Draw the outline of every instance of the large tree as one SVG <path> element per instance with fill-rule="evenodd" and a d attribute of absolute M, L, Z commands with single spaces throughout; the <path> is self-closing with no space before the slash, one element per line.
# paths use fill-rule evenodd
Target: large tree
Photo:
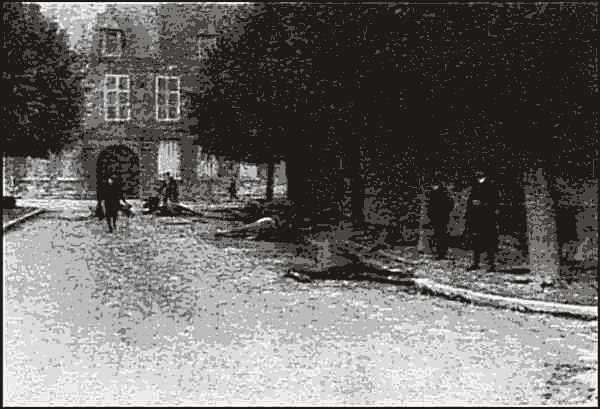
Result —
<path fill-rule="evenodd" d="M 594 116 L 597 93 L 593 41 L 596 37 L 594 6 L 473 4 L 465 5 L 351 4 L 295 4 L 261 4 L 240 31 L 222 38 L 206 69 L 209 89 L 197 102 L 197 114 L 203 118 L 200 142 L 228 155 L 264 160 L 274 157 L 285 157 L 292 173 L 318 159 L 322 151 L 344 151 L 356 167 L 365 146 L 389 146 L 404 143 L 405 160 L 412 161 L 415 172 L 423 174 L 433 167 L 465 173 L 473 166 L 491 163 L 518 172 L 535 162 L 557 172 L 589 162 L 597 152 L 597 120 Z M 308 179 L 290 176 L 289 194 L 300 191 L 296 187 Z M 361 179 L 357 177 L 354 184 L 361 190 Z"/>
<path fill-rule="evenodd" d="M 66 33 L 54 22 L 50 22 L 42 15 L 38 4 L 6 2 L 2 4 L 2 37 L 4 56 L 3 80 L 5 93 L 3 100 L 1 115 L 3 142 L 3 153 L 8 156 L 32 156 L 45 157 L 50 152 L 57 152 L 77 137 L 76 130 L 80 123 L 83 100 L 81 77 L 77 71 L 77 56 L 69 48 Z"/>
<path fill-rule="evenodd" d="M 203 118 L 197 131 L 200 135 L 199 144 L 234 158 L 270 162 L 284 157 L 288 171 L 288 193 L 301 191 L 302 176 L 293 174 L 301 167 L 309 166 L 312 159 L 309 147 L 322 148 L 337 144 L 338 134 L 330 131 L 332 123 L 335 130 L 343 125 L 351 115 L 350 110 L 354 111 L 363 107 L 356 95 L 360 88 L 360 65 L 359 56 L 353 49 L 363 34 L 362 22 L 370 17 L 367 9 L 353 6 L 316 4 L 261 4 L 248 16 L 242 17 L 249 22 L 231 26 L 238 29 L 221 38 L 207 66 L 208 91 L 195 102 L 197 117 Z M 370 12 L 379 12 L 378 8 L 371 8 Z M 347 124 L 346 130 L 353 127 Z"/>
<path fill-rule="evenodd" d="M 416 109 L 412 110 L 412 132 L 425 164 L 444 163 L 448 167 L 472 166 L 474 162 L 499 164 L 511 172 L 536 163 L 555 173 L 577 171 L 580 164 L 589 164 L 597 151 L 594 113 L 597 109 L 594 101 L 597 96 L 597 75 L 594 71 L 594 40 L 597 36 L 594 13 L 598 8 L 591 5 L 489 5 L 426 6 L 406 17 L 417 23 L 409 68 L 413 79 L 409 84 L 409 104 L 414 104 Z M 473 161 L 461 160 L 469 156 Z"/>

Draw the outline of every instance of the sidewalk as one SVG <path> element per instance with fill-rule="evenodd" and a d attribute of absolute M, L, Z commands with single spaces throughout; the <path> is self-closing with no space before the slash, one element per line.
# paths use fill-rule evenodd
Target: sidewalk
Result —
<path fill-rule="evenodd" d="M 416 278 L 425 278 L 430 279 L 438 283 L 501 296 L 521 298 L 549 302 L 579 305 L 598 305 L 597 277 L 596 270 L 589 269 L 574 272 L 568 276 L 563 275 L 554 283 L 540 283 L 536 276 L 528 270 L 527 266 L 520 266 L 509 268 L 500 266 L 493 272 L 487 272 L 483 263 L 481 270 L 467 271 L 467 267 L 471 264 L 471 253 L 458 249 L 450 249 L 448 258 L 444 260 L 436 260 L 429 256 L 419 254 L 415 246 L 399 246 L 386 250 L 380 250 L 377 254 L 378 258 L 393 260 L 404 259 L 413 261 L 416 267 L 414 273 Z"/>
<path fill-rule="evenodd" d="M 430 256 L 419 254 L 415 246 L 397 246 L 369 253 L 362 258 L 363 262 L 372 272 L 368 273 L 376 280 L 413 286 L 423 293 L 479 304 L 524 311 L 540 312 L 574 317 L 590 320 L 597 320 L 598 314 L 597 270 L 578 271 L 575 276 L 569 278 L 561 276 L 555 283 L 545 285 L 525 268 L 501 269 L 496 272 L 488 272 L 484 269 L 471 271 L 466 271 L 471 262 L 470 253 L 457 249 L 450 249 L 448 258 L 444 260 L 435 260 Z M 370 247 L 352 242 L 365 250 Z"/>
<path fill-rule="evenodd" d="M 572 317 L 588 320 L 598 320 L 597 266 L 565 266 L 554 282 L 543 281 L 537 274 L 530 272 L 523 256 L 516 256 L 519 251 L 509 237 L 503 237 L 497 260 L 497 268 L 492 272 L 487 272 L 484 263 L 481 270 L 467 271 L 472 261 L 472 252 L 456 248 L 450 248 L 446 259 L 438 260 L 419 252 L 416 245 L 403 245 L 376 247 L 378 240 L 370 234 L 355 230 L 346 238 L 340 239 L 340 227 L 333 227 L 328 237 L 309 234 L 309 251 L 312 261 L 306 260 L 286 275 L 300 281 L 320 279 L 370 280 L 411 287 L 423 293 L 478 304 L 523 311 L 539 312 Z M 337 254 L 347 267 L 337 267 L 330 254 Z M 319 262 L 323 257 L 322 252 L 328 260 L 324 265 Z M 321 248 L 328 249 L 324 253 Z"/>

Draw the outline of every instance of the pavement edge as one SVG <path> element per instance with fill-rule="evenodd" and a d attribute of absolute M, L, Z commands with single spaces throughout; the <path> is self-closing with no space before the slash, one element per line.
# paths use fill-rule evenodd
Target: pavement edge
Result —
<path fill-rule="evenodd" d="M 416 278 L 412 281 L 419 292 L 426 294 L 440 296 L 450 299 L 473 303 L 473 304 L 484 305 L 526 312 L 545 313 L 555 315 L 564 316 L 586 320 L 598 320 L 598 308 L 595 306 L 589 306 L 555 303 L 536 300 L 531 300 L 502 296 L 474 291 L 450 286 L 438 283 L 426 278 Z"/>
<path fill-rule="evenodd" d="M 421 293 L 470 303 L 526 312 L 543 313 L 587 320 L 598 320 L 598 306 L 565 304 L 503 296 L 470 290 L 439 283 L 427 278 L 419 278 L 412 276 L 419 265 L 417 261 L 407 259 L 379 250 L 379 255 L 404 266 L 397 268 L 391 268 L 385 263 L 380 261 L 375 257 L 360 257 L 363 263 L 373 269 L 386 276 L 382 281 L 394 284 L 394 276 L 403 276 L 398 284 L 414 286 Z M 364 250 L 369 248 L 365 246 L 359 245 Z"/>
<path fill-rule="evenodd" d="M 23 222 L 44 212 L 45 212 L 45 209 L 36 209 L 19 217 L 19 218 L 12 220 L 4 224 L 3 225 L 3 233 L 9 230 L 15 226 Z"/>

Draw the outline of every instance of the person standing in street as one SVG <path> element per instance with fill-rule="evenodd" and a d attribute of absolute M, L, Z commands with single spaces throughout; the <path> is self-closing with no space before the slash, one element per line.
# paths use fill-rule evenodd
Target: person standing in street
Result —
<path fill-rule="evenodd" d="M 167 199 L 173 203 L 177 203 L 179 202 L 178 197 L 178 186 L 177 182 L 175 178 L 169 174 L 167 174 L 168 178 L 167 193 Z"/>
<path fill-rule="evenodd" d="M 164 206 L 166 206 L 168 201 L 168 183 L 170 176 L 169 172 L 166 172 L 163 176 L 159 189 L 159 197 L 161 198 L 163 207 Z"/>
<path fill-rule="evenodd" d="M 454 207 L 454 203 L 446 187 L 441 183 L 436 182 L 432 186 L 429 195 L 428 215 L 432 226 L 433 234 L 431 238 L 437 259 L 442 259 L 446 256 L 448 248 L 448 233 L 447 228 L 449 220 L 449 216 Z"/>
<path fill-rule="evenodd" d="M 468 233 L 473 252 L 473 262 L 469 270 L 479 269 L 480 256 L 482 252 L 486 252 L 488 259 L 488 272 L 494 271 L 495 267 L 495 255 L 498 247 L 497 210 L 498 202 L 499 198 L 497 188 L 485 172 L 478 170 L 475 175 L 475 180 L 472 186 L 467 205 L 466 220 L 466 230 Z"/>
<path fill-rule="evenodd" d="M 235 176 L 231 178 L 230 186 L 229 187 L 230 201 L 236 200 L 238 199 L 237 192 L 237 183 L 236 178 Z"/>
<path fill-rule="evenodd" d="M 108 178 L 103 190 L 103 198 L 105 211 L 105 215 L 110 233 L 116 228 L 116 223 L 120 206 L 120 201 L 124 199 L 122 190 L 120 184 L 118 184 L 115 177 L 112 176 Z"/>
<path fill-rule="evenodd" d="M 100 187 L 97 192 L 97 202 L 94 214 L 99 220 L 101 220 L 105 217 L 105 213 L 103 208 L 102 205 L 102 195 Z"/>

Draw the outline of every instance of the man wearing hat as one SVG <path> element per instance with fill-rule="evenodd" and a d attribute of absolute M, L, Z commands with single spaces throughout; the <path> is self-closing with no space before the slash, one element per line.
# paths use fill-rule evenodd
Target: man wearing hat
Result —
<path fill-rule="evenodd" d="M 475 174 L 475 179 L 473 183 L 467 205 L 466 220 L 466 229 L 468 233 L 473 251 L 473 263 L 469 268 L 469 270 L 479 269 L 480 256 L 482 252 L 486 252 L 488 260 L 488 272 L 494 271 L 495 267 L 495 255 L 498 246 L 497 211 L 499 198 L 497 188 L 486 172 L 482 170 L 478 170 Z"/>
<path fill-rule="evenodd" d="M 437 259 L 443 259 L 446 255 L 448 248 L 448 225 L 450 213 L 454 207 L 454 202 L 444 184 L 439 181 L 435 181 L 432 186 L 429 192 L 428 214 L 433 232 L 431 239 L 436 255 Z"/>
<path fill-rule="evenodd" d="M 103 190 L 103 198 L 107 223 L 109 228 L 109 232 L 112 232 L 115 227 L 116 229 L 116 221 L 118 216 L 118 212 L 120 208 L 120 201 L 122 200 L 125 202 L 124 196 L 120 185 L 117 181 L 115 175 L 111 175 L 107 180 Z"/>

